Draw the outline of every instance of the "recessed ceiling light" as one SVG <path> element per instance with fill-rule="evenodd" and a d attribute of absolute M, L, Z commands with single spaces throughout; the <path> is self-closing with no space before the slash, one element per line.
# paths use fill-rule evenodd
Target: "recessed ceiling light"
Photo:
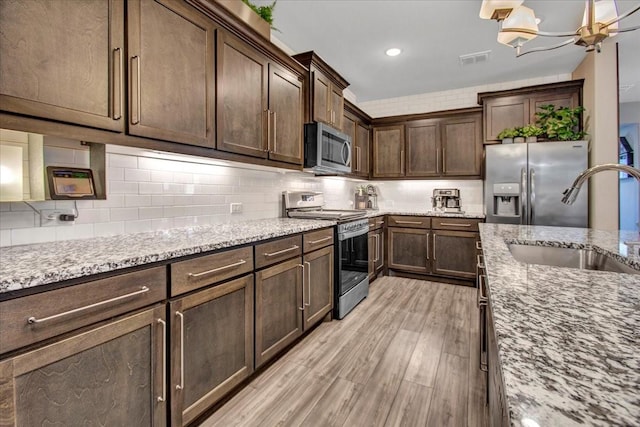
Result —
<path fill-rule="evenodd" d="M 393 57 L 401 54 L 402 50 L 398 48 L 391 48 L 385 51 L 386 55 Z"/>

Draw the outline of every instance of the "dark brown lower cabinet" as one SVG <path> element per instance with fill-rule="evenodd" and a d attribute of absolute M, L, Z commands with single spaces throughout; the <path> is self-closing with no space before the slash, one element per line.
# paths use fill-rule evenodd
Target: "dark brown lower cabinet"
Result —
<path fill-rule="evenodd" d="M 432 230 L 433 236 L 432 274 L 451 276 L 463 278 L 476 279 L 476 248 L 475 244 L 478 239 L 478 233 L 442 230 Z"/>
<path fill-rule="evenodd" d="M 302 334 L 303 326 L 303 312 L 304 308 L 302 297 L 303 278 L 302 257 L 297 257 L 256 272 L 255 289 L 255 366 L 258 367 L 274 356 Z"/>
<path fill-rule="evenodd" d="M 387 230 L 389 251 L 388 258 L 388 268 L 395 269 L 411 272 L 427 274 L 431 271 L 430 266 L 430 250 L 429 246 L 430 234 L 430 230 L 426 229 L 389 227 Z"/>
<path fill-rule="evenodd" d="M 52 344 L 0 362 L 0 425 L 32 426 L 55 425 L 115 425 L 165 426 L 166 421 L 166 407 L 167 395 L 165 370 L 166 326 L 164 305 L 119 319 Z"/>
<path fill-rule="evenodd" d="M 487 331 L 488 371 L 487 386 L 489 410 L 489 425 L 496 427 L 505 427 L 510 425 L 508 412 L 504 392 L 502 375 L 499 362 L 497 341 L 495 335 L 494 321 L 489 303 L 487 307 Z"/>
<path fill-rule="evenodd" d="M 172 401 L 172 425 L 186 425 L 207 409 L 253 372 L 253 315 L 254 311 L 253 284 L 253 273 L 241 278 L 202 290 L 171 302 L 169 314 L 171 321 L 171 380 L 169 384 Z"/>
<path fill-rule="evenodd" d="M 334 249 L 333 245 L 304 255 L 303 261 L 305 278 L 303 279 L 304 285 L 303 293 L 304 297 L 304 330 L 308 329 L 324 318 L 325 315 L 330 312 L 333 306 Z"/>

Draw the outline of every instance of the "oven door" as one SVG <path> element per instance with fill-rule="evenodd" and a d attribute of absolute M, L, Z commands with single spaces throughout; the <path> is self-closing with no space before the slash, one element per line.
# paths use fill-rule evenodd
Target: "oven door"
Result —
<path fill-rule="evenodd" d="M 338 285 L 337 287 L 338 295 L 343 295 L 366 278 L 368 277 L 368 229 L 347 233 L 338 233 L 338 239 L 340 244 L 338 250 L 339 254 L 338 275 Z"/>

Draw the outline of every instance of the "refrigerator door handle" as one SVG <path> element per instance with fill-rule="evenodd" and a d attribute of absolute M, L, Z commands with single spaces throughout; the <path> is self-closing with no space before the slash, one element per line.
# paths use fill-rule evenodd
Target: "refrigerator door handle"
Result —
<path fill-rule="evenodd" d="M 520 187 L 521 191 L 520 198 L 520 224 L 524 225 L 528 224 L 527 215 L 527 181 L 526 168 L 521 168 Z"/>
<path fill-rule="evenodd" d="M 534 212 L 536 195 L 535 192 L 535 169 L 531 168 L 529 174 L 530 196 L 530 207 L 529 220 L 529 224 L 534 225 L 535 211 Z"/>

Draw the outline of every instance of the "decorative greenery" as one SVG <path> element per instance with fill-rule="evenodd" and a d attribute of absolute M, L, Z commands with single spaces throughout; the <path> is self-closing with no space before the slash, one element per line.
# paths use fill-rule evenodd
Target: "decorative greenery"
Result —
<path fill-rule="evenodd" d="M 260 6 L 255 5 L 248 0 L 241 0 L 246 4 L 263 19 L 270 25 L 273 30 L 273 23 L 273 10 L 278 0 L 274 0 L 270 5 Z"/>
<path fill-rule="evenodd" d="M 543 130 L 543 129 L 538 126 L 534 124 L 529 124 L 519 129 L 518 130 L 518 134 L 519 132 L 520 136 L 527 137 L 537 137 L 542 135 L 544 131 Z"/>
<path fill-rule="evenodd" d="M 519 133 L 517 128 L 507 128 L 500 132 L 497 136 L 498 139 L 506 139 L 513 138 L 519 136 Z"/>
<path fill-rule="evenodd" d="M 539 108 L 541 111 L 536 112 L 536 122 L 543 132 L 542 136 L 550 140 L 571 141 L 580 140 L 589 134 L 580 129 L 580 124 L 581 116 L 585 109 L 580 106 L 575 108 L 561 107 L 557 107 L 552 104 L 540 106 Z"/>

